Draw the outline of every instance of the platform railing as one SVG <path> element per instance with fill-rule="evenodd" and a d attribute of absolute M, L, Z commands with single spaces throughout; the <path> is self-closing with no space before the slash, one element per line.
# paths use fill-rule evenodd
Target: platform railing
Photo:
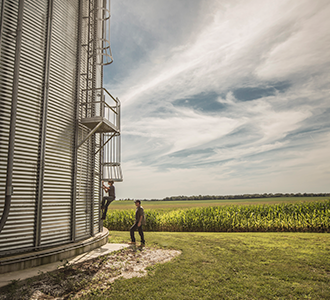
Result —
<path fill-rule="evenodd" d="M 83 102 L 79 105 L 81 106 L 80 113 L 80 120 L 93 119 L 100 120 L 100 117 L 106 120 L 112 124 L 116 132 L 120 132 L 120 102 L 118 98 L 114 98 L 105 88 L 99 88 L 95 90 L 95 101 Z"/>

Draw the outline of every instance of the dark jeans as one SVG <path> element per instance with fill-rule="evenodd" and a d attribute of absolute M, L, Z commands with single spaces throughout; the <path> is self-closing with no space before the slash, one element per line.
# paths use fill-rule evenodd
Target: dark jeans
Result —
<path fill-rule="evenodd" d="M 142 224 L 139 228 L 138 225 L 138 223 L 135 223 L 130 229 L 130 234 L 132 243 L 133 242 L 135 242 L 135 238 L 134 234 L 135 230 L 138 230 L 139 234 L 141 238 L 141 243 L 144 244 L 145 244 L 144 236 L 142 228 Z"/>
<path fill-rule="evenodd" d="M 107 214 L 108 207 L 112 201 L 114 201 L 115 198 L 110 196 L 106 196 L 102 198 L 101 209 L 103 210 L 102 217 L 103 221 L 106 217 L 106 213 Z"/>

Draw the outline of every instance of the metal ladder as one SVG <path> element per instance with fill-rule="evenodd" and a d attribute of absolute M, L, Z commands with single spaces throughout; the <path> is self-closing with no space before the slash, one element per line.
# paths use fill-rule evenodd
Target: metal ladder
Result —
<path fill-rule="evenodd" d="M 95 155 L 99 153 L 100 157 L 101 176 L 101 180 L 105 180 L 122 181 L 121 160 L 120 119 L 120 102 L 118 98 L 114 98 L 102 85 L 103 78 L 103 66 L 111 64 L 113 60 L 110 45 L 110 0 L 89 0 L 86 14 L 83 18 L 83 26 L 87 33 L 87 40 L 82 45 L 82 52 L 85 53 L 85 71 L 80 74 L 83 85 L 79 110 L 79 122 L 89 129 L 89 133 L 78 143 L 78 148 L 97 133 L 100 133 L 100 142 L 95 144 Z"/>

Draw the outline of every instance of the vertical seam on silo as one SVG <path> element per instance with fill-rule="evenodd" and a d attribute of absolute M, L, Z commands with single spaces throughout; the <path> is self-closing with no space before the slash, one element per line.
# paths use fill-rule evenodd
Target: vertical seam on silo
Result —
<path fill-rule="evenodd" d="M 49 0 L 48 3 L 47 26 L 46 33 L 45 60 L 44 72 L 43 95 L 41 114 L 41 124 L 40 141 L 39 160 L 38 177 L 37 196 L 36 207 L 35 230 L 35 239 L 34 243 L 35 247 L 40 246 L 41 240 L 41 227 L 43 194 L 44 180 L 45 158 L 46 141 L 47 119 L 48 106 L 49 84 L 50 62 L 51 40 L 52 29 L 53 9 L 53 0 Z"/>
<path fill-rule="evenodd" d="M 93 47 L 93 74 L 92 79 L 93 77 L 92 84 L 92 101 L 95 102 L 96 96 L 96 74 L 97 68 L 96 70 L 97 58 L 97 45 L 96 41 L 98 32 L 98 16 L 99 0 L 94 0 L 94 18 Z M 91 136 L 91 168 L 90 172 L 91 176 L 90 187 L 91 206 L 90 217 L 90 224 L 91 236 L 94 236 L 94 184 L 95 162 L 96 158 L 94 152 L 95 154 L 95 145 L 96 135 Z M 95 109 L 94 104 L 92 110 L 92 115 L 95 116 Z"/>
<path fill-rule="evenodd" d="M 1 4 L 0 20 L 0 58 L 1 56 L 1 47 L 2 49 L 1 45 L 2 37 L 3 27 L 4 11 L 5 4 L 6 0 L 3 0 Z"/>
<path fill-rule="evenodd" d="M 76 93 L 75 98 L 76 96 L 75 103 L 75 127 L 74 144 L 75 146 L 73 150 L 73 166 L 72 189 L 72 194 L 71 207 L 72 205 L 71 214 L 71 241 L 76 241 L 76 192 L 77 170 L 77 165 L 78 145 L 79 125 L 78 121 L 79 115 L 80 93 L 80 83 L 81 61 L 81 47 L 82 13 L 82 2 L 83 1 L 79 0 L 78 17 L 78 24 L 77 28 L 78 32 L 77 45 L 77 51 L 76 74 Z"/>
<path fill-rule="evenodd" d="M 100 210 L 103 195 L 103 191 L 100 180 L 101 181 L 103 176 L 103 172 L 102 159 L 100 148 L 95 154 L 95 158 L 96 160 L 96 155 L 98 152 L 99 150 L 99 162 L 98 160 L 99 166 L 99 184 L 98 188 L 99 192 L 99 204 L 98 206 Z M 103 89 L 102 91 L 103 83 L 103 66 L 101 69 L 101 92 L 102 96 L 101 101 L 105 101 L 103 94 Z M 99 147 L 102 147 L 104 142 L 104 133 L 100 133 L 99 138 Z M 99 232 L 100 232 L 102 228 L 103 222 L 100 218 L 98 224 L 99 225 L 98 228 Z M 101 116 L 104 116 L 103 110 L 103 106 L 101 104 Z M 103 8 L 105 4 L 105 2 L 106 0 L 103 0 Z M 102 25 L 102 38 L 104 29 Z M 102 50 L 103 48 L 103 40 L 102 42 Z M 102 58 L 102 64 L 103 62 L 103 56 Z M 103 13 L 104 15 L 104 11 L 103 9 Z"/>
<path fill-rule="evenodd" d="M 7 220 L 9 214 L 11 203 L 11 198 L 13 191 L 12 183 L 13 175 L 13 166 L 14 154 L 15 142 L 16 120 L 17 101 L 18 93 L 19 78 L 20 58 L 22 35 L 23 18 L 24 0 L 20 0 L 19 5 L 16 36 L 15 58 L 14 73 L 13 78 L 12 101 L 9 138 L 8 153 L 7 168 L 6 185 L 5 206 L 3 212 L 0 223 L 0 232 L 1 232 Z"/>

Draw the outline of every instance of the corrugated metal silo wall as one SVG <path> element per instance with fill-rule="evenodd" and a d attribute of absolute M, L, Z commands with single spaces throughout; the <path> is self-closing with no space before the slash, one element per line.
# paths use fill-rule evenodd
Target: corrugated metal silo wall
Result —
<path fill-rule="evenodd" d="M 90 235 L 91 233 L 91 224 L 90 220 L 91 210 L 91 186 L 90 179 L 91 175 L 90 171 L 91 159 L 90 155 L 91 149 L 91 142 L 87 141 L 80 147 L 78 151 L 77 162 L 77 178 L 76 193 L 77 197 L 76 206 L 76 235 L 77 239 L 81 239 Z M 79 140 L 82 140 L 83 136 L 87 136 L 88 132 L 81 124 L 79 127 Z"/>
<path fill-rule="evenodd" d="M 54 1 L 53 12 L 52 37 L 52 44 L 50 60 L 49 89 L 46 142 L 44 183 L 42 216 L 41 245 L 70 241 L 71 237 L 71 210 L 72 182 L 74 143 L 75 103 L 76 67 L 77 51 L 78 1 L 74 0 L 68 0 L 64 1 Z"/>
<path fill-rule="evenodd" d="M 91 139 L 78 149 L 77 166 L 74 165 L 75 136 L 76 84 L 80 74 L 80 69 L 77 73 L 77 60 L 78 0 L 54 0 L 49 78 L 49 88 L 45 156 L 44 183 L 42 204 L 40 245 L 36 244 L 35 236 L 36 224 L 37 193 L 41 131 L 42 97 L 44 83 L 45 53 L 48 1 L 36 0 L 25 1 L 20 70 L 14 162 L 13 182 L 14 190 L 11 207 L 7 222 L 0 235 L 0 254 L 24 251 L 40 246 L 57 245 L 85 238 L 99 231 L 99 209 L 98 205 L 99 191 L 98 169 L 92 170 L 92 165 L 98 166 L 98 160 L 94 163 L 93 143 Z M 6 179 L 6 172 L 13 74 L 15 51 L 15 40 L 17 21 L 18 1 L 6 1 L 0 68 L 0 97 L 0 142 L 0 215 L 3 211 Z M 78 141 L 88 133 L 80 124 Z M 86 63 L 86 57 L 82 54 L 82 68 Z M 73 202 L 73 190 L 76 186 L 76 198 Z M 75 186 L 73 180 L 75 170 L 77 181 Z M 88 1 L 80 1 L 87 8 Z M 72 233 L 72 226 L 75 226 L 75 237 Z M 80 81 L 82 90 L 85 83 Z M 75 214 L 77 219 L 71 219 Z M 95 207 L 91 207 L 94 201 Z M 71 213 L 75 210 L 76 214 Z"/>
<path fill-rule="evenodd" d="M 93 144 L 95 144 L 95 139 L 89 139 L 77 150 L 77 165 L 76 172 L 77 170 L 76 197 L 76 238 L 81 239 L 90 236 L 93 232 L 93 228 L 91 225 L 96 220 L 92 220 L 92 207 L 94 202 L 94 212 L 97 212 L 97 223 L 99 219 L 99 210 L 97 204 L 98 202 L 92 201 L 93 197 L 98 197 L 98 193 L 93 196 L 93 183 L 92 176 L 94 171 L 92 168 L 95 157 L 93 153 Z M 87 46 L 83 46 L 81 49 L 80 68 L 80 74 L 88 74 L 88 56 L 90 56 Z M 85 90 L 88 85 L 86 75 L 80 76 L 80 96 L 81 102 L 87 102 L 87 95 Z M 88 19 L 84 18 L 82 21 L 81 32 L 81 43 L 88 46 Z M 84 126 L 80 124 L 78 130 L 78 140 L 80 141 L 88 134 L 88 130 Z M 89 1 L 82 1 L 82 15 L 88 17 Z M 82 107 L 79 105 L 79 116 L 82 112 Z M 99 181 L 97 185 L 99 186 Z M 93 233 L 98 232 L 98 230 Z"/>
<path fill-rule="evenodd" d="M 32 6 L 31 2 L 25 1 L 23 16 L 23 32 L 19 74 L 18 97 L 18 104 L 16 116 L 16 128 L 14 158 L 13 180 L 14 192 L 9 217 L 6 226 L 11 228 L 13 242 L 18 243 L 20 247 L 32 247 L 34 244 L 35 208 L 36 190 L 38 170 L 40 131 L 41 104 L 43 96 L 43 89 L 45 54 L 46 19 L 48 7 L 47 3 L 41 0 L 37 0 Z"/>
<path fill-rule="evenodd" d="M 93 193 L 94 200 L 93 207 L 93 227 L 94 233 L 98 232 L 101 230 L 100 226 L 99 217 L 100 193 L 100 166 L 100 152 L 97 152 L 99 153 L 95 156 L 94 171 L 94 183 L 93 188 L 94 186 Z M 101 143 L 101 139 L 100 134 L 96 134 L 95 139 L 96 139 L 95 143 L 99 144 Z"/>
<path fill-rule="evenodd" d="M 35 207 L 37 176 L 39 144 L 41 99 L 43 80 L 45 45 L 45 18 L 47 10 L 47 5 L 41 1 L 37 1 L 38 3 L 32 9 L 27 1 L 23 14 L 23 32 L 21 44 L 21 53 L 19 74 L 18 93 L 16 116 L 16 130 L 14 156 L 13 181 L 14 191 L 11 200 L 11 205 L 10 212 L 5 226 L 0 237 L 0 250 L 4 251 L 9 249 L 32 248 L 34 244 Z M 17 1 L 7 1 L 5 9 L 5 17 L 8 21 L 4 20 L 4 26 L 12 25 L 5 33 L 4 31 L 4 39 L 8 38 L 8 47 L 13 49 L 2 51 L 2 56 L 4 60 L 4 64 L 8 64 L 8 68 L 13 67 L 14 58 L 17 18 Z M 12 90 L 8 86 L 2 89 L 6 94 L 2 101 L 10 108 Z M 13 75 L 8 78 L 13 83 Z M 9 128 L 9 120 L 5 123 Z M 5 46 L 3 40 L 1 45 Z M 30 10 L 32 13 L 25 13 Z M 7 159 L 7 152 L 5 156 Z"/>
<path fill-rule="evenodd" d="M 4 10 L 3 29 L 1 43 L 0 80 L 0 95 L 1 99 L 0 104 L 0 214 L 4 210 L 5 194 L 7 162 L 9 135 L 12 90 L 13 80 L 14 66 L 12 63 L 15 59 L 15 35 L 17 23 L 18 6 L 12 3 L 7 3 Z M 0 252 L 9 249 L 16 241 L 11 237 L 15 235 L 8 226 L 5 226 L 0 236 Z M 13 223 L 13 220 L 9 216 L 8 223 Z"/>

